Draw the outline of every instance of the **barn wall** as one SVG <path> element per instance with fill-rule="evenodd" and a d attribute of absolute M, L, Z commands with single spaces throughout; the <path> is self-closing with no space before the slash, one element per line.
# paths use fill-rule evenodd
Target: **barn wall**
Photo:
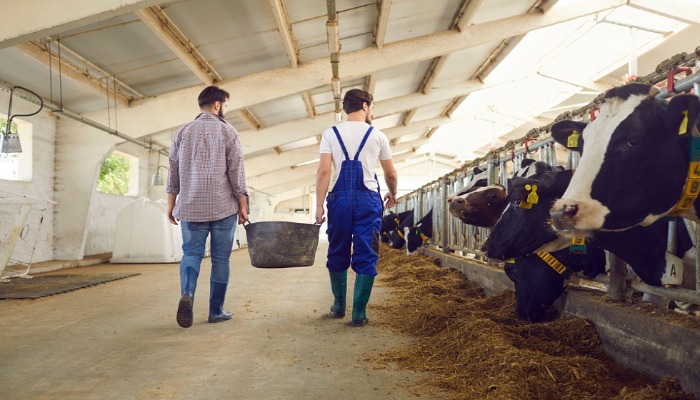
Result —
<path fill-rule="evenodd" d="M 150 176 L 155 172 L 156 154 L 149 154 L 148 150 L 131 143 L 117 145 L 114 149 L 139 158 L 138 191 L 137 196 L 124 196 L 107 194 L 95 191 L 90 204 L 87 226 L 87 236 L 84 253 L 85 256 L 109 253 L 113 252 L 116 222 L 119 212 L 142 197 L 150 196 L 157 196 L 154 200 L 161 199 L 166 202 L 167 196 L 164 191 L 165 186 L 150 186 Z M 167 169 L 160 169 L 165 183 L 167 176 Z"/>
<path fill-rule="evenodd" d="M 0 179 L 0 191 L 54 201 L 53 185 L 55 174 L 54 168 L 56 129 L 56 118 L 48 110 L 43 110 L 39 114 L 29 117 L 17 118 L 32 124 L 33 177 L 31 182 L 8 181 Z M 38 237 L 33 254 L 33 262 L 53 260 L 54 222 L 54 205 L 50 203 L 44 203 L 48 208 L 40 213 L 44 218 L 38 233 Z M 37 105 L 25 101 L 15 95 L 13 102 L 12 113 L 29 113 L 37 109 Z M 4 95 L 0 97 L 0 113 L 4 114 L 8 112 L 8 106 L 9 96 L 3 91 Z M 25 142 L 22 147 L 29 145 Z"/>
<path fill-rule="evenodd" d="M 567 291 L 558 302 L 562 313 L 587 319 L 594 324 L 600 337 L 606 354 L 620 364 L 649 375 L 657 379 L 669 376 L 678 378 L 684 390 L 700 398 L 700 332 L 678 325 L 671 324 L 667 321 L 609 303 L 604 303 L 590 295 L 571 291 Z M 435 249 L 425 247 L 420 250 L 423 255 L 439 259 L 442 265 L 460 271 L 470 280 L 479 284 L 484 288 L 487 295 L 491 295 L 506 289 L 513 290 L 513 284 L 501 270 L 468 262 L 466 259 L 447 254 Z"/>

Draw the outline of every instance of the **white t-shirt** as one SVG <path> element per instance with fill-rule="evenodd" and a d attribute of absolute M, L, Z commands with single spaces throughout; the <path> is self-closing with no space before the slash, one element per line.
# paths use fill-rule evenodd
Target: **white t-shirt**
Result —
<path fill-rule="evenodd" d="M 365 185 L 369 190 L 376 191 L 378 188 L 374 170 L 378 160 L 386 160 L 391 159 L 392 155 L 389 141 L 385 134 L 375 127 L 370 134 L 362 150 L 358 159 L 363 164 L 364 180 Z M 340 135 L 351 160 L 354 159 L 361 142 L 370 125 L 364 122 L 345 121 L 335 125 Z M 342 161 L 346 159 L 339 142 L 332 128 L 328 128 L 323 133 L 320 145 L 320 153 L 330 153 L 332 156 L 334 171 L 329 190 L 331 192 L 339 175 Z"/>

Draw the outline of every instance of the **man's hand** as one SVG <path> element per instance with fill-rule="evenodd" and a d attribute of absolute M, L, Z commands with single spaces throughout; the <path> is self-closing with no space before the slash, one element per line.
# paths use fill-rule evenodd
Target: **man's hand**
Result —
<path fill-rule="evenodd" d="M 240 209 L 238 213 L 238 224 L 241 225 L 243 225 L 247 220 L 249 223 L 248 218 L 248 214 L 246 209 Z"/>
<path fill-rule="evenodd" d="M 384 196 L 385 206 L 386 208 L 390 208 L 395 206 L 396 204 L 396 195 L 395 195 L 390 192 L 386 192 L 388 193 Z"/>
<path fill-rule="evenodd" d="M 326 219 L 324 215 L 325 213 L 325 211 L 323 207 L 317 207 L 316 212 L 315 219 L 317 224 L 322 224 Z"/>

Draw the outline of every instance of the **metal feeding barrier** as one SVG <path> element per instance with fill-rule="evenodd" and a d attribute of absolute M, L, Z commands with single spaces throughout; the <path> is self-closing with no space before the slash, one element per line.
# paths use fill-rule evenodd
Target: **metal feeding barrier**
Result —
<path fill-rule="evenodd" d="M 491 230 L 466 224 L 451 215 L 447 209 L 447 196 L 456 193 L 474 177 L 472 170 L 475 166 L 488 172 L 488 184 L 504 183 L 510 173 L 516 172 L 523 158 L 534 158 L 553 166 L 557 165 L 554 141 L 548 134 L 551 124 L 530 130 L 523 138 L 509 141 L 505 146 L 491 151 L 485 156 L 477 159 L 400 198 L 392 211 L 397 212 L 413 209 L 415 219 L 421 218 L 429 208 L 433 208 L 433 236 L 426 245 L 441 249 L 444 253 L 450 253 L 470 259 L 480 260 L 492 266 L 497 263 L 485 257 L 481 249 Z M 578 279 L 580 285 L 603 290 L 614 300 L 623 300 L 632 290 L 680 302 L 700 305 L 700 253 L 697 249 L 700 242 L 700 230 L 695 222 L 680 219 L 677 223 L 685 223 L 691 235 L 697 254 L 695 269 L 696 279 L 694 290 L 677 287 L 675 282 L 662 281 L 666 287 L 657 287 L 627 279 L 627 265 L 612 253 L 608 253 L 609 259 L 610 276 L 599 277 L 594 280 Z M 700 96 L 700 73 L 696 68 L 696 64 L 700 65 L 700 46 L 692 54 L 682 53 L 661 62 L 653 73 L 633 80 L 656 85 L 665 82 L 665 86 L 656 97 L 663 99 L 691 90 Z M 573 119 L 588 120 L 604 97 L 603 93 L 586 106 L 560 114 L 555 120 Z M 566 169 L 575 169 L 580 156 L 578 152 L 568 151 Z M 668 253 L 675 249 L 675 230 L 670 223 L 668 246 Z M 678 80 L 677 75 L 686 75 Z"/>

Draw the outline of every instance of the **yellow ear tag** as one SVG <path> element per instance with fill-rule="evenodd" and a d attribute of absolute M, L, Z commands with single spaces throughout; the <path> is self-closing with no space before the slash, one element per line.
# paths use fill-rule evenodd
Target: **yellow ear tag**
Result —
<path fill-rule="evenodd" d="M 539 198 L 536 192 L 537 188 L 537 185 L 532 185 L 531 187 L 531 193 L 527 195 L 529 196 L 527 198 L 527 202 L 531 204 L 537 204 L 539 199 Z M 531 185 L 526 185 L 526 190 L 530 190 L 528 187 Z"/>
<path fill-rule="evenodd" d="M 678 134 L 681 135 L 687 133 L 688 127 L 688 111 L 686 110 L 683 111 L 684 116 L 683 120 L 682 120 L 680 125 Z"/>
<path fill-rule="evenodd" d="M 573 131 L 569 136 L 567 139 L 567 148 L 575 148 L 578 146 L 578 142 L 580 135 L 580 134 L 577 130 L 573 130 Z"/>

